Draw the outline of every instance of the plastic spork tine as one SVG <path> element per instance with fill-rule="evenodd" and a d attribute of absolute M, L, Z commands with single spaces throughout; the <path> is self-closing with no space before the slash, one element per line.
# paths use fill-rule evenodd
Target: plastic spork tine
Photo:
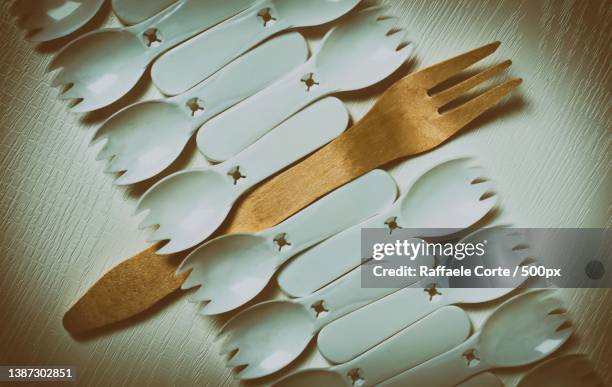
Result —
<path fill-rule="evenodd" d="M 88 23 L 100 10 L 105 0 L 81 0 L 77 2 L 62 0 L 15 0 L 11 6 L 10 10 L 11 14 L 17 17 L 17 25 L 22 28 L 28 31 L 27 40 L 34 42 L 45 42 L 64 37 L 75 32 Z"/>

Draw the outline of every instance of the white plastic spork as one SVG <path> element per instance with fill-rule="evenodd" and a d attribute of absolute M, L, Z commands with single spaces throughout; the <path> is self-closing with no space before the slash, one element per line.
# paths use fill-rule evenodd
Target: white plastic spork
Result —
<path fill-rule="evenodd" d="M 141 77 L 150 63 L 160 54 L 192 36 L 216 24 L 248 7 L 252 0 L 180 0 L 175 4 L 148 20 L 130 27 L 100 29 L 81 36 L 62 49 L 55 57 L 49 66 L 49 70 L 61 69 L 53 80 L 53 86 L 62 86 L 65 90 L 60 98 L 70 100 L 74 103 L 70 110 L 74 112 L 86 112 L 104 107 L 114 102 L 131 90 Z"/>

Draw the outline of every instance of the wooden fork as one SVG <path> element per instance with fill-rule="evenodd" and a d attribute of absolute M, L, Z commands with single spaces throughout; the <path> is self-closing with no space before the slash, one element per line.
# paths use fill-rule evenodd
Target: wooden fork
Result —
<path fill-rule="evenodd" d="M 338 138 L 300 162 L 256 187 L 237 204 L 236 209 L 217 235 L 232 232 L 258 231 L 275 225 L 329 192 L 371 170 L 397 159 L 418 154 L 433 149 L 451 137 L 477 117 L 497 103 L 521 83 L 521 79 L 513 79 L 500 84 L 446 112 L 440 113 L 440 108 L 464 95 L 474 87 L 498 74 L 511 65 L 511 61 L 504 61 L 434 95 L 429 95 L 430 90 L 458 74 L 463 70 L 493 53 L 501 43 L 494 42 L 402 78 L 389 88 L 369 112 L 360 121 Z M 155 245 L 120 264 L 104 275 L 64 316 L 64 327 L 74 335 L 129 318 L 145 310 L 180 287 L 186 275 L 175 277 L 176 267 L 187 253 L 179 253 L 171 257 L 154 254 L 159 245 Z"/>

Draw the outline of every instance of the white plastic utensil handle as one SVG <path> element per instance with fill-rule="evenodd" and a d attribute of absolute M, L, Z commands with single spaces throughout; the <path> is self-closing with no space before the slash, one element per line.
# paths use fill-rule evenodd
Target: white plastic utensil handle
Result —
<path fill-rule="evenodd" d="M 466 341 L 453 349 L 434 358 L 416 367 L 399 374 L 394 377 L 387 380 L 378 386 L 383 387 L 428 386 L 445 387 L 452 387 L 476 374 L 491 368 L 481 359 L 472 358 L 472 354 L 480 358 L 480 353 L 478 343 L 480 333 L 477 332 Z"/>
<path fill-rule="evenodd" d="M 161 53 L 176 45 L 200 32 L 205 30 L 240 12 L 245 9 L 251 4 L 253 0 L 178 0 L 180 1 L 155 16 L 129 29 L 138 34 L 155 33 L 159 44 L 151 46 L 148 54 L 151 59 L 156 57 Z M 143 36 L 143 40 L 147 38 Z"/>
<path fill-rule="evenodd" d="M 379 288 L 363 287 L 361 282 L 362 278 L 361 268 L 359 267 L 309 296 L 303 298 L 297 301 L 308 310 L 313 310 L 318 305 L 324 308 L 324 312 L 318 314 L 315 324 L 315 330 L 317 331 L 329 323 L 366 305 L 398 290 L 395 288 Z"/>
<path fill-rule="evenodd" d="M 465 381 L 457 385 L 457 387 L 504 387 L 504 385 L 498 377 L 494 374 L 490 372 L 484 372 L 472 377 Z"/>
<path fill-rule="evenodd" d="M 268 24 L 259 13 L 266 8 L 274 9 L 273 3 L 268 0 L 262 0 L 240 13 L 167 52 L 155 62 L 151 71 L 152 79 L 157 88 L 165 94 L 174 95 L 184 92 L 204 79 L 206 79 L 228 63 L 259 43 L 271 36 L 290 27 L 281 19 Z M 271 55 L 268 62 L 273 63 L 277 58 Z"/>
<path fill-rule="evenodd" d="M 210 160 L 215 162 L 227 160 L 247 147 L 294 113 L 310 103 L 328 94 L 324 85 L 313 85 L 310 89 L 302 79 L 315 72 L 312 57 L 310 60 L 277 82 L 222 113 L 205 124 L 202 131 L 198 134 L 197 142 L 200 152 Z"/>
<path fill-rule="evenodd" d="M 315 325 L 317 331 L 329 323 L 345 315 L 398 290 L 397 288 L 380 288 L 366 287 L 362 286 L 362 278 L 361 267 L 357 267 L 349 273 L 309 296 L 301 298 L 298 302 L 308 310 L 317 306 L 321 306 L 325 309 L 325 313 L 319 313 Z M 418 256 L 416 259 L 424 265 L 432 267 L 435 259 L 431 256 Z"/>
<path fill-rule="evenodd" d="M 279 36 L 264 43 L 260 46 L 233 61 L 211 77 L 194 88 L 180 95 L 170 99 L 190 110 L 186 105 L 195 102 L 203 108 L 202 112 L 194 116 L 195 127 L 199 127 L 211 118 L 248 97 L 254 94 L 304 62 L 308 56 L 308 47 L 304 38 L 296 32 Z M 269 61 L 272 56 L 275 61 Z"/>
<path fill-rule="evenodd" d="M 359 224 L 345 230 L 324 241 L 289 263 L 280 273 L 278 277 L 278 285 L 285 293 L 294 297 L 303 297 L 319 289 L 353 269 L 361 264 L 361 228 L 377 228 L 386 227 L 384 223 L 386 219 L 400 212 L 397 203 L 401 203 L 402 197 L 393 206 L 383 213 L 375 216 Z M 322 267 L 326 268 L 324 271 L 318 270 Z"/>
<path fill-rule="evenodd" d="M 421 287 L 409 287 L 401 290 L 368 305 L 354 312 L 334 321 L 322 329 L 318 337 L 318 349 L 326 359 L 335 363 L 344 363 L 367 351 L 423 317 L 442 307 L 453 303 L 453 299 L 443 295 L 451 289 L 435 289 L 440 295 L 431 296 Z M 361 338 L 353 341 L 345 332 L 351 332 L 351 336 Z M 386 316 L 382 320 L 380 316 Z"/>
<path fill-rule="evenodd" d="M 330 97 L 309 106 L 277 127 L 270 133 L 232 159 L 212 167 L 219 170 L 224 175 L 239 167 L 240 173 L 246 177 L 235 186 L 241 194 L 256 184 L 297 160 L 307 155 L 333 139 L 343 132 L 348 124 L 349 116 L 345 106 L 339 99 Z"/>
<path fill-rule="evenodd" d="M 405 329 L 389 339 L 352 361 L 331 368 L 341 374 L 346 375 L 352 370 L 358 369 L 364 380 L 360 387 L 366 387 L 375 385 L 400 373 L 405 370 L 412 368 L 461 344 L 469 335 L 471 328 L 471 323 L 465 311 L 455 306 L 451 306 L 440 309 Z M 344 333 L 345 337 L 360 341 L 363 336 L 358 336 L 349 331 Z M 379 323 L 384 323 L 386 315 L 377 316 Z M 371 326 L 372 331 L 376 330 L 378 324 Z"/>
<path fill-rule="evenodd" d="M 176 0 L 148 0 L 144 1 L 140 0 L 112 0 L 112 7 L 114 12 L 121 21 L 126 24 L 131 25 L 139 23 L 155 15 L 172 4 L 176 2 Z"/>
<path fill-rule="evenodd" d="M 282 265 L 287 259 L 341 230 L 385 209 L 393 203 L 397 195 L 397 187 L 395 182 L 389 174 L 382 170 L 374 170 L 337 189 L 280 224 L 259 234 L 260 235 L 271 240 L 277 236 L 283 234 L 284 239 L 290 243 L 279 257 L 278 266 Z"/>

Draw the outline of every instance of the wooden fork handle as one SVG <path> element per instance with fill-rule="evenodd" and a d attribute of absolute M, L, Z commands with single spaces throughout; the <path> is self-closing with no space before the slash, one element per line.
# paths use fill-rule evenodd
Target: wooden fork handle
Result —
<path fill-rule="evenodd" d="M 187 275 L 175 276 L 175 272 L 178 265 L 182 260 L 184 254 L 177 254 L 173 256 L 161 256 L 154 253 L 159 247 L 158 243 L 152 246 L 119 264 L 97 281 L 91 289 L 76 302 L 64 316 L 63 323 L 66 330 L 73 334 L 78 334 L 127 319 L 149 308 L 162 299 L 177 290 Z"/>
<path fill-rule="evenodd" d="M 318 199 L 339 187 L 376 168 L 402 156 L 397 145 L 387 143 L 391 130 L 375 127 L 366 122 L 355 125 L 324 147 L 291 167 L 256 187 L 235 208 L 235 212 L 226 224 L 223 232 L 234 232 L 245 230 L 259 230 L 274 226 Z"/>
<path fill-rule="evenodd" d="M 234 211 L 220 231 L 221 234 L 236 232 L 255 232 L 274 226 L 324 195 L 373 169 L 401 156 L 387 131 L 374 127 L 366 121 L 354 126 L 328 145 L 281 173 L 259 185 L 238 202 Z M 187 253 L 183 252 L 168 257 L 155 254 L 159 246 L 153 245 L 113 268 L 94 284 L 70 309 L 64 316 L 64 327 L 74 335 L 127 319 L 141 313 L 177 290 L 185 279 L 185 275 L 175 277 L 175 270 Z"/>

